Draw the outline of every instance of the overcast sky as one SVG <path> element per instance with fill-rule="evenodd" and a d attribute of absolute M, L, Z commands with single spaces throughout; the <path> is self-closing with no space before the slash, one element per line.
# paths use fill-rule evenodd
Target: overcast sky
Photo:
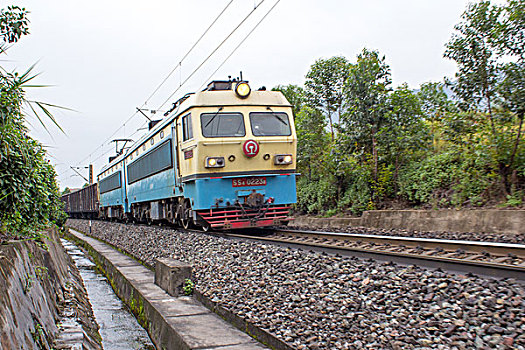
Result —
<path fill-rule="evenodd" d="M 178 87 L 177 93 L 160 109 L 164 109 L 185 93 L 199 89 L 232 51 L 278 0 L 265 0 L 211 58 L 179 89 L 181 84 L 252 10 L 261 0 L 234 0 L 220 19 L 155 95 L 147 100 L 154 90 L 179 63 L 185 54 L 231 0 L 150 0 L 146 1 L 124 0 L 29 0 L 2 2 L 1 8 L 13 3 L 30 10 L 30 34 L 13 46 L 3 58 L 3 65 L 22 72 L 37 61 L 36 72 L 42 72 L 35 81 L 50 87 L 29 89 L 28 98 L 71 108 L 76 112 L 54 111 L 59 123 L 65 131 L 65 135 L 55 128 L 50 128 L 51 138 L 35 119 L 30 118 L 32 135 L 46 145 L 52 161 L 56 166 L 61 187 L 80 187 L 85 181 L 68 168 L 72 166 L 86 166 L 93 162 L 96 176 L 115 148 L 107 139 L 129 137 L 137 140 L 145 131 L 137 131 L 147 119 L 138 114 L 132 118 L 137 106 L 157 110 Z M 248 39 L 214 75 L 212 79 L 226 79 L 228 75 L 236 77 L 241 70 L 254 89 L 264 85 L 269 88 L 279 84 L 302 84 L 310 66 L 316 59 L 342 55 L 353 61 L 363 47 L 376 50 L 385 55 L 391 69 L 394 87 L 407 82 L 413 89 L 427 81 L 440 81 L 446 76 L 453 77 L 456 64 L 443 58 L 444 47 L 467 5 L 468 0 L 281 0 Z"/>

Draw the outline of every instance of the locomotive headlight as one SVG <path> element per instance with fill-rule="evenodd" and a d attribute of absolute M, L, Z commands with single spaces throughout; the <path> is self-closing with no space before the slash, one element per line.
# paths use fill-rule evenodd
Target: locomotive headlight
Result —
<path fill-rule="evenodd" d="M 236 94 L 241 98 L 247 98 L 251 91 L 251 89 L 247 82 L 240 82 L 236 84 L 235 90 Z"/>
<path fill-rule="evenodd" d="M 207 157 L 205 160 L 205 167 L 208 168 L 218 168 L 223 167 L 225 166 L 225 162 L 224 157 Z"/>
<path fill-rule="evenodd" d="M 286 165 L 291 164 L 293 159 L 291 154 L 282 154 L 280 155 L 275 155 L 274 160 L 274 164 L 279 165 Z"/>

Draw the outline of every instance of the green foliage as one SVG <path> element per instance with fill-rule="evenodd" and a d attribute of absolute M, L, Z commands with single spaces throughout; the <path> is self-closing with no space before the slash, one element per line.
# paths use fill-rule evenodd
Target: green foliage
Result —
<path fill-rule="evenodd" d="M 10 6 L 6 9 L 0 9 L 0 35 L 2 38 L 2 40 L 8 43 L 13 43 L 19 40 L 21 36 L 29 34 L 28 25 L 29 21 L 27 17 L 28 12 L 23 8 L 16 6 Z"/>
<path fill-rule="evenodd" d="M 189 279 L 185 279 L 184 282 L 183 289 L 184 295 L 188 296 L 193 294 L 194 290 L 194 283 Z"/>
<path fill-rule="evenodd" d="M 278 91 L 282 92 L 288 101 L 292 106 L 294 116 L 296 116 L 299 112 L 303 106 L 305 101 L 305 95 L 304 91 L 302 87 L 295 85 L 292 84 L 288 85 L 279 85 L 276 87 L 272 88 L 272 91 Z"/>
<path fill-rule="evenodd" d="M 345 137 L 346 141 L 352 145 L 356 142 L 366 151 L 370 153 L 374 153 L 374 144 L 376 135 L 384 122 L 388 108 L 386 102 L 390 88 L 391 80 L 389 67 L 385 61 L 385 57 L 380 57 L 379 52 L 364 49 L 357 57 L 357 64 L 351 66 L 348 78 L 345 84 L 344 99 L 345 112 L 342 116 L 341 121 L 340 130 Z"/>
<path fill-rule="evenodd" d="M 386 105 L 388 106 L 388 111 L 385 116 L 385 120 L 378 134 L 378 142 L 383 159 L 388 164 L 392 164 L 394 169 L 393 180 L 395 180 L 400 167 L 414 159 L 419 159 L 425 152 L 431 148 L 431 131 L 428 126 L 424 121 L 421 100 L 418 95 L 410 90 L 406 84 L 399 87 L 389 95 Z"/>
<path fill-rule="evenodd" d="M 26 279 L 23 285 L 23 290 L 24 294 L 25 294 L 29 293 L 33 285 L 34 280 L 34 276 L 32 275 L 28 275 L 27 274 Z"/>
<path fill-rule="evenodd" d="M 304 107 L 296 116 L 296 129 L 298 140 L 298 153 L 297 164 L 299 171 L 300 171 L 309 177 L 313 176 L 313 170 L 322 167 L 323 153 L 325 153 L 329 142 L 329 137 L 326 132 L 325 129 L 326 124 L 323 116 L 318 110 L 308 107 Z"/>
<path fill-rule="evenodd" d="M 30 332 L 34 342 L 40 348 L 45 348 L 48 343 L 47 339 L 46 341 L 46 336 L 45 331 L 42 325 L 38 322 L 37 323 L 36 321 L 34 330 L 31 330 Z"/>
<path fill-rule="evenodd" d="M 453 206 L 457 207 L 465 205 L 476 206 L 482 205 L 489 199 L 490 189 L 494 186 L 496 174 L 490 170 L 489 158 L 478 155 L 475 150 L 471 152 L 463 152 L 458 149 L 451 149 L 446 152 L 438 153 L 426 158 L 419 162 L 413 162 L 402 170 L 399 181 L 399 194 L 415 204 L 429 204 L 433 207 L 448 207 Z"/>
<path fill-rule="evenodd" d="M 24 90 L 30 80 L 34 78 L 30 69 L 23 74 L 9 73 L 4 70 L 0 70 L 0 224 L 0 232 L 13 236 L 40 237 L 39 230 L 54 223 L 62 223 L 65 219 L 65 215 L 62 210 L 54 169 L 45 158 L 45 151 L 40 143 L 28 136 L 28 130 L 24 124 L 25 118 L 21 107 L 28 102 L 25 97 Z M 22 35 L 27 33 L 25 14 L 25 10 L 11 7 L 0 13 L 0 29 L 5 41 L 16 41 Z M 41 105 L 41 110 L 48 113 L 45 107 Z"/>
<path fill-rule="evenodd" d="M 525 39 L 525 5 L 521 2 L 510 0 L 505 6 L 492 5 L 489 0 L 469 5 L 462 17 L 463 21 L 456 26 L 456 32 L 448 44 L 445 56 L 455 61 L 458 65 L 457 81 L 452 86 L 454 91 L 460 99 L 460 106 L 463 110 L 482 112 L 490 121 L 490 133 L 486 133 L 495 158 L 504 194 L 508 194 L 512 185 L 517 186 L 516 179 L 511 178 L 515 169 L 516 157 L 523 145 L 521 136 L 525 109 L 525 55 L 524 51 Z M 503 109 L 513 114 L 502 113 L 497 109 Z"/>
<path fill-rule="evenodd" d="M 338 210 L 342 212 L 347 211 L 353 214 L 359 214 L 368 209 L 375 206 L 373 203 L 372 197 L 373 191 L 371 182 L 372 180 L 372 164 L 370 161 L 362 162 L 355 158 L 353 158 L 349 161 L 347 181 L 344 194 L 338 203 Z M 365 157 L 369 159 L 371 157 Z"/>
<path fill-rule="evenodd" d="M 37 278 L 41 281 L 48 277 L 48 268 L 44 266 L 35 266 L 35 274 Z"/>
<path fill-rule="evenodd" d="M 307 73 L 305 85 L 306 89 L 306 99 L 311 107 L 317 109 L 323 113 L 327 119 L 331 134 L 332 142 L 335 137 L 335 126 L 334 115 L 337 111 L 338 118 L 341 118 L 343 106 L 344 88 L 349 72 L 349 64 L 345 57 L 337 56 L 327 59 L 319 59 L 312 65 L 309 72 Z"/>
<path fill-rule="evenodd" d="M 341 144 L 345 145 L 346 150 L 352 150 L 363 153 L 371 153 L 374 165 L 372 175 L 373 181 L 377 181 L 379 163 L 378 134 L 382 128 L 386 126 L 388 106 L 387 102 L 391 82 L 390 69 L 385 61 L 385 57 L 380 57 L 378 52 L 365 49 L 357 56 L 357 63 L 351 66 L 345 86 L 344 100 L 345 111 L 341 119 L 340 132 Z"/>
<path fill-rule="evenodd" d="M 510 193 L 512 194 L 507 195 L 507 200 L 504 206 L 509 207 L 517 207 L 522 205 L 524 200 L 524 192 L 520 190 L 520 191 L 513 189 L 514 190 Z"/>
<path fill-rule="evenodd" d="M 298 198 L 296 206 L 298 210 L 306 213 L 317 214 L 322 214 L 326 210 L 334 209 L 337 205 L 337 192 L 333 177 L 315 178 L 300 177 L 297 186 L 297 196 Z"/>
<path fill-rule="evenodd" d="M 458 64 L 457 83 L 453 85 L 454 92 L 459 96 L 464 107 L 477 109 L 483 103 L 489 111 L 491 107 L 491 100 L 494 96 L 494 92 L 497 80 L 497 58 L 495 53 L 493 32 L 495 32 L 497 23 L 502 10 L 488 1 L 482 1 L 478 3 L 471 3 L 462 17 L 463 21 L 455 26 L 456 32 L 446 46 L 445 57 L 452 59 Z"/>
<path fill-rule="evenodd" d="M 525 189 L 525 143 L 522 138 L 525 107 L 525 7 L 524 1 L 509 0 L 503 5 L 493 5 L 488 0 L 469 4 L 443 54 L 457 63 L 458 71 L 454 81 L 424 83 L 416 91 L 403 84 L 392 90 L 390 69 L 385 57 L 375 50 L 362 49 L 354 63 L 341 56 L 316 60 L 306 76 L 305 89 L 292 85 L 278 87 L 293 104 L 298 138 L 298 171 L 304 174 L 297 181 L 298 196 L 297 211 L 320 215 L 347 212 L 358 214 L 365 210 L 389 207 L 394 202 L 396 206 L 447 207 L 475 207 L 487 205 L 522 206 Z"/>

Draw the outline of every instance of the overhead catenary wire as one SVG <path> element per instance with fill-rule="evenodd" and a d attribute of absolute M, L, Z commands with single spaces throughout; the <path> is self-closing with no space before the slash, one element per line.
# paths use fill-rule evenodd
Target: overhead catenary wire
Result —
<path fill-rule="evenodd" d="M 93 162 L 95 162 L 104 156 L 112 152 L 113 152 L 113 148 L 111 148 L 109 149 L 97 157 L 98 158 L 93 159 Z M 130 138 L 139 132 L 144 126 L 148 124 L 148 122 L 145 122 L 137 129 L 133 133 L 128 136 Z"/>
<path fill-rule="evenodd" d="M 266 0 L 261 0 L 244 18 L 226 37 L 191 73 L 180 85 L 157 109 L 158 110 L 162 108 L 166 103 L 172 99 L 172 98 L 188 80 L 192 78 L 193 76 L 216 52 L 244 23 L 260 6 Z"/>
<path fill-rule="evenodd" d="M 281 0 L 277 0 L 276 2 L 259 21 L 254 27 L 244 38 L 232 51 L 223 61 L 217 68 L 203 83 L 199 88 L 199 90 L 203 88 L 206 83 L 212 79 L 212 78 L 218 71 L 237 50 L 248 38 L 255 30 L 264 20 L 276 6 L 280 1 Z"/>
<path fill-rule="evenodd" d="M 147 104 L 147 103 L 158 91 L 166 82 L 177 69 L 177 68 L 181 68 L 182 63 L 189 55 L 198 44 L 213 26 L 224 13 L 228 8 L 234 0 L 230 0 L 229 2 L 208 27 L 186 53 L 179 61 L 178 63 L 169 73 L 155 89 L 148 98 L 144 102 L 143 106 Z"/>
<path fill-rule="evenodd" d="M 257 4 L 254 3 L 254 7 L 244 18 L 226 37 L 189 75 L 185 80 L 181 82 L 179 86 L 156 110 L 160 110 L 180 89 L 183 85 L 189 81 L 202 67 L 246 21 L 262 4 L 266 0 L 262 0 Z M 179 62 L 175 68 L 169 73 L 146 100 L 141 108 L 145 106 L 150 99 L 157 93 L 160 88 L 168 79 L 176 69 L 181 67 L 182 61 L 187 58 L 189 54 L 198 44 L 222 15 L 234 0 L 230 0 L 230 1 L 214 20 L 212 23 L 192 46 Z M 267 12 L 244 38 L 234 49 L 218 67 L 214 72 L 205 82 L 210 80 L 212 77 L 226 62 L 248 38 L 269 14 L 281 0 L 278 0 Z M 79 164 L 83 162 L 95 154 L 99 149 L 104 147 L 106 143 L 123 128 L 137 115 L 138 111 L 136 111 L 98 147 L 78 163 Z M 111 149 L 99 155 L 99 156 L 90 162 L 94 162 L 111 152 Z M 137 129 L 132 135 L 136 134 L 141 129 Z"/>
<path fill-rule="evenodd" d="M 84 158 L 80 161 L 77 164 L 77 165 L 82 163 L 88 159 L 92 156 L 100 149 L 104 147 L 109 140 L 118 133 L 121 129 L 125 127 L 128 122 L 129 122 L 137 115 L 138 111 L 136 111 L 118 128 L 107 138 L 103 141 L 103 143 L 94 150 Z"/>
<path fill-rule="evenodd" d="M 105 151 L 101 154 L 95 158 L 90 161 L 93 163 L 110 153 L 113 152 L 113 148 L 107 148 L 109 149 Z M 139 132 L 144 126 L 148 124 L 148 122 L 145 122 L 137 129 L 131 134 L 129 136 L 130 138 Z M 66 175 L 71 171 L 73 171 L 68 167 L 68 168 L 64 170 L 64 171 L 56 175 L 60 178 Z M 97 150 L 103 147 L 109 145 L 107 144 L 103 144 L 97 148 Z"/>
<path fill-rule="evenodd" d="M 145 101 L 140 108 L 144 107 L 147 103 L 158 91 L 165 83 L 177 68 L 181 66 L 182 63 L 189 55 L 198 44 L 228 8 L 234 0 L 230 0 L 227 4 L 222 10 L 215 18 L 212 22 L 198 39 L 185 54 L 179 61 L 179 63 L 172 70 L 155 89 L 149 96 Z M 126 121 L 107 138 L 105 139 L 101 145 L 96 148 L 89 154 L 76 164 L 78 165 L 82 163 L 88 159 L 92 156 L 101 148 L 124 127 L 128 123 L 137 115 L 138 111 L 135 111 Z M 97 159 L 101 158 L 99 156 Z"/>

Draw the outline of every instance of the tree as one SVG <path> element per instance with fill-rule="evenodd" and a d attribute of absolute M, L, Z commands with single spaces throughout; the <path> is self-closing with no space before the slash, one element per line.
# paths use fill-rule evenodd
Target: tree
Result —
<path fill-rule="evenodd" d="M 385 62 L 385 57 L 380 57 L 378 52 L 374 51 L 370 51 L 365 48 L 357 57 L 357 64 L 350 66 L 348 78 L 345 85 L 344 94 L 345 98 L 344 103 L 345 112 L 342 116 L 341 129 L 346 139 L 346 145 L 360 144 L 372 154 L 374 166 L 373 174 L 374 180 L 377 180 L 378 166 L 378 155 L 377 134 L 386 120 L 386 114 L 388 111 L 387 102 L 388 94 L 391 90 L 390 86 L 391 82 L 390 71 L 389 67 Z"/>
<path fill-rule="evenodd" d="M 330 128 L 332 143 L 335 139 L 334 124 L 334 114 L 337 114 L 338 120 L 341 118 L 343 105 L 343 93 L 345 84 L 348 77 L 349 69 L 349 64 L 345 57 L 337 56 L 327 59 L 319 59 L 312 65 L 306 77 L 305 88 L 306 86 L 306 95 L 309 105 L 322 111 L 326 116 Z"/>
<path fill-rule="evenodd" d="M 445 57 L 456 61 L 458 67 L 457 80 L 452 86 L 453 90 L 460 99 L 465 109 L 485 109 L 489 118 L 493 135 L 497 135 L 492 108 L 492 102 L 496 91 L 498 66 L 495 52 L 493 35 L 497 28 L 497 23 L 502 10 L 498 7 L 491 5 L 490 1 L 481 1 L 483 2 L 470 4 L 468 8 L 462 16 L 463 21 L 454 27 L 457 31 L 446 45 Z"/>
<path fill-rule="evenodd" d="M 513 60 L 504 64 L 500 72 L 501 81 L 498 87 L 502 102 L 505 107 L 516 115 L 518 121 L 518 125 L 515 138 L 509 160 L 506 166 L 505 172 L 508 173 L 514 167 L 516 155 L 520 144 L 525 111 L 525 3 L 513 0 L 508 2 L 503 11 L 503 18 L 496 33 L 496 44 L 500 54 L 505 55 Z"/>
<path fill-rule="evenodd" d="M 324 157 L 322 156 L 326 151 L 329 141 L 325 131 L 326 123 L 324 117 L 321 112 L 311 107 L 305 106 L 296 116 L 296 129 L 298 140 L 297 157 L 298 167 L 301 172 L 305 170 L 307 175 L 310 179 L 312 176 L 312 169 L 319 169 L 321 166 L 321 162 Z"/>
<path fill-rule="evenodd" d="M 295 85 L 292 84 L 288 85 L 279 85 L 273 88 L 272 87 L 272 91 L 281 91 L 288 101 L 292 106 L 292 111 L 295 117 L 299 113 L 303 106 L 305 102 L 305 93 L 302 87 Z"/>
<path fill-rule="evenodd" d="M 6 9 L 0 9 L 0 35 L 3 41 L 9 43 L 15 43 L 24 35 L 30 34 L 29 33 L 28 25 L 29 21 L 27 17 L 28 12 L 23 8 L 16 6 L 10 6 Z"/>
<path fill-rule="evenodd" d="M 410 158 L 429 149 L 430 134 L 422 118 L 422 104 L 420 99 L 405 83 L 390 94 L 388 100 L 389 109 L 386 115 L 387 121 L 381 129 L 379 137 L 379 142 L 386 151 L 387 162 L 394 165 L 394 171 L 393 180 L 396 184 L 400 167 Z"/>
<path fill-rule="evenodd" d="M 447 45 L 445 56 L 456 61 L 458 68 L 456 80 L 452 87 L 461 101 L 461 107 L 465 110 L 484 113 L 488 116 L 490 124 L 490 143 L 500 178 L 503 191 L 507 194 L 511 188 L 509 177 L 515 170 L 515 159 L 520 147 L 525 102 L 523 88 L 525 84 L 524 62 L 525 36 L 525 5 L 520 1 L 511 0 L 504 6 L 496 6 L 487 1 L 471 4 L 462 16 L 463 21 L 455 27 L 457 31 Z"/>
<path fill-rule="evenodd" d="M 432 143 L 436 152 L 442 145 L 442 139 L 443 125 L 448 118 L 458 112 L 458 110 L 454 102 L 449 96 L 445 90 L 445 86 L 443 83 L 429 82 L 421 85 L 417 95 L 420 102 L 422 119 L 426 121 L 430 125 L 430 129 L 432 137 Z"/>
<path fill-rule="evenodd" d="M 29 137 L 22 106 L 25 104 L 35 111 L 31 104 L 26 98 L 24 89 L 32 78 L 31 69 L 22 74 L 7 72 L 0 68 L 0 233 L 4 235 L 19 236 L 40 237 L 38 230 L 54 223 L 60 223 L 64 218 L 54 169 L 45 158 L 45 151 L 41 144 Z M 18 41 L 22 35 L 28 34 L 26 12 L 23 8 L 10 7 L 6 10 L 0 11 L 0 35 L 6 44 Z M 55 121 L 43 105 L 41 109 Z"/>

